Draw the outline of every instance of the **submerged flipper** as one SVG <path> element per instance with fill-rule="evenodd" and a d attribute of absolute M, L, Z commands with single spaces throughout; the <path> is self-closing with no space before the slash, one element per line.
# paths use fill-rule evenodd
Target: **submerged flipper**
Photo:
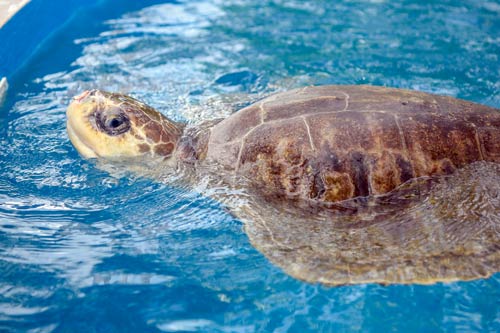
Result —
<path fill-rule="evenodd" d="M 451 176 L 421 179 L 380 197 L 355 199 L 326 207 L 312 204 L 299 208 L 296 203 L 288 203 L 282 200 L 273 200 L 257 194 L 245 197 L 247 201 L 243 206 L 241 200 L 227 203 L 229 207 L 244 223 L 246 231 L 253 245 L 275 264 L 294 277 L 308 282 L 335 285 L 365 283 L 413 283 L 428 284 L 441 281 L 469 280 L 487 277 L 500 270 L 500 165 L 495 163 L 477 162 L 459 170 Z"/>

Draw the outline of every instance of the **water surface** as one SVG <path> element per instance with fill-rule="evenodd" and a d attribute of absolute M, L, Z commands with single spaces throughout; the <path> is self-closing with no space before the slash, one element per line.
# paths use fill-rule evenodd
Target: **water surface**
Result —
<path fill-rule="evenodd" d="M 115 178 L 79 157 L 65 134 L 65 109 L 72 96 L 91 87 L 127 93 L 150 104 L 172 119 L 191 122 L 224 116 L 270 93 L 312 84 L 377 84 L 443 94 L 500 107 L 500 1 L 387 1 L 381 0 L 305 1 L 141 1 L 107 1 L 81 11 L 42 45 L 10 81 L 10 91 L 0 113 L 0 331 L 13 332 L 337 332 L 491 332 L 500 331 L 500 278 L 498 274 L 489 279 L 427 286 L 383 286 L 372 284 L 332 288 L 302 283 L 284 274 L 251 246 L 239 222 L 221 206 L 190 189 L 132 177 Z"/>

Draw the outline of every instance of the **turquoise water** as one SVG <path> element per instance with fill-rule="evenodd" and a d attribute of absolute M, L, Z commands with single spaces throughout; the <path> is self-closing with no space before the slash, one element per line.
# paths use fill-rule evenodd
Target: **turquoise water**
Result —
<path fill-rule="evenodd" d="M 0 332 L 500 332 L 500 274 L 485 280 L 423 286 L 382 286 L 373 284 L 332 288 L 302 283 L 282 273 L 251 246 L 239 222 L 216 203 L 197 194 L 194 190 L 132 177 L 114 177 L 79 157 L 65 134 L 65 109 L 72 96 L 86 89 L 98 88 L 128 93 L 150 104 L 174 119 L 191 122 L 228 115 L 239 108 L 273 92 L 311 84 L 374 84 L 415 89 L 459 97 L 500 108 L 500 1 L 390 1 L 378 0 L 308 1 L 220 1 L 138 2 L 130 1 L 101 1 L 98 5 L 80 11 L 40 47 L 10 81 L 10 91 L 0 113 Z"/>

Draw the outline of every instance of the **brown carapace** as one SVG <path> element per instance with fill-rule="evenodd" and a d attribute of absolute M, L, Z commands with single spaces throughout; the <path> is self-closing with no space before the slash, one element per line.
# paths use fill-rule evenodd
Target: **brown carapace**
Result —
<path fill-rule="evenodd" d="M 213 128 L 208 147 L 207 158 L 222 164 L 266 187 L 288 196 L 331 202 L 341 201 L 355 197 L 387 193 L 409 180 L 417 177 L 447 174 L 475 161 L 485 161 L 500 162 L 500 112 L 490 107 L 452 98 L 405 90 L 368 86 L 324 86 L 305 88 L 275 95 L 250 106 L 224 120 Z"/>

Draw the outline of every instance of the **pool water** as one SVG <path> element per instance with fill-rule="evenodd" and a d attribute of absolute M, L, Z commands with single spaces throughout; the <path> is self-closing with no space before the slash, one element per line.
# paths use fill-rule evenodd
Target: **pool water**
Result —
<path fill-rule="evenodd" d="M 175 120 L 192 122 L 225 116 L 270 93 L 313 84 L 369 84 L 393 86 L 449 95 L 500 108 L 500 0 L 425 1 L 407 0 L 272 1 L 207 0 L 181 1 L 105 1 L 78 11 L 71 20 L 44 42 L 10 80 L 10 89 L 0 115 L 0 332 L 499 332 L 500 328 L 500 275 L 470 282 L 440 283 L 431 286 L 370 284 L 332 288 L 300 282 L 284 274 L 251 246 L 239 222 L 217 203 L 198 194 L 195 190 L 136 177 L 111 175 L 79 157 L 65 133 L 65 109 L 72 96 L 92 87 L 123 92 L 143 100 Z"/>

